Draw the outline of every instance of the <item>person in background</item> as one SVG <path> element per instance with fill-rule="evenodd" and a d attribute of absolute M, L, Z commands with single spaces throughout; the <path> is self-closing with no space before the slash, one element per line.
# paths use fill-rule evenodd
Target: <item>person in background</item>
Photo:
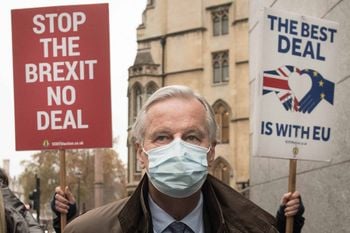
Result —
<path fill-rule="evenodd" d="M 7 175 L 4 170 L 0 168 L 0 185 L 4 206 L 5 211 L 6 231 L 8 233 L 44 233 L 38 222 L 34 218 L 29 211 L 25 206 L 13 193 L 9 188 L 9 180 Z"/>
<path fill-rule="evenodd" d="M 5 212 L 4 204 L 2 194 L 1 188 L 0 190 L 0 233 L 6 233 L 7 229 L 6 229 Z"/>

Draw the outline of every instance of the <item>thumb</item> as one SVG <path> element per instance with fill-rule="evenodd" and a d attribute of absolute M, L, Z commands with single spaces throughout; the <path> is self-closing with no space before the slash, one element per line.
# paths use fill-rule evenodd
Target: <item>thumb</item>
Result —
<path fill-rule="evenodd" d="M 292 193 L 290 192 L 286 193 L 282 196 L 281 202 L 281 205 L 286 205 L 286 204 L 290 198 L 290 197 Z"/>

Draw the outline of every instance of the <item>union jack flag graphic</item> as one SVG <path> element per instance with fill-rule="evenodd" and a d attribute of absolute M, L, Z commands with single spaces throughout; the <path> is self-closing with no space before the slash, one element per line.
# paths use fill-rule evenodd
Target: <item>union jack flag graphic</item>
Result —
<path fill-rule="evenodd" d="M 300 70 L 295 67 L 290 65 L 286 65 L 281 67 L 276 70 L 264 71 L 263 78 L 263 95 L 267 94 L 271 92 L 275 92 L 281 102 L 286 110 L 297 111 L 299 110 L 299 101 L 293 93 L 288 84 L 288 79 L 291 73 L 295 72 L 300 74 Z"/>

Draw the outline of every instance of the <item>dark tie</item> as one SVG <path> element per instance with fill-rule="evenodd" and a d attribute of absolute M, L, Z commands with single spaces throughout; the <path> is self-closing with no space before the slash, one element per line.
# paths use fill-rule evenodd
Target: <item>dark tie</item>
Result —
<path fill-rule="evenodd" d="M 187 225 L 181 222 L 178 222 L 176 221 L 172 223 L 161 233 L 194 233 Z"/>

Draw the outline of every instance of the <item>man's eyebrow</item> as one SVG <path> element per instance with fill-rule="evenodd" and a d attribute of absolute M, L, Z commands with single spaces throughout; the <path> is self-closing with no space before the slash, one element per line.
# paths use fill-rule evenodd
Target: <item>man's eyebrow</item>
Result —
<path fill-rule="evenodd" d="M 149 133 L 151 134 L 148 135 L 153 136 L 159 134 L 167 134 L 171 133 L 171 130 L 167 128 L 160 128 L 162 129 L 157 129 Z"/>
<path fill-rule="evenodd" d="M 205 131 L 204 133 L 201 129 L 197 128 L 191 128 L 193 129 L 189 128 L 191 129 L 186 130 L 184 134 L 187 135 L 185 134 L 189 134 L 193 133 L 196 134 L 201 137 L 204 137 L 205 133 Z"/>

